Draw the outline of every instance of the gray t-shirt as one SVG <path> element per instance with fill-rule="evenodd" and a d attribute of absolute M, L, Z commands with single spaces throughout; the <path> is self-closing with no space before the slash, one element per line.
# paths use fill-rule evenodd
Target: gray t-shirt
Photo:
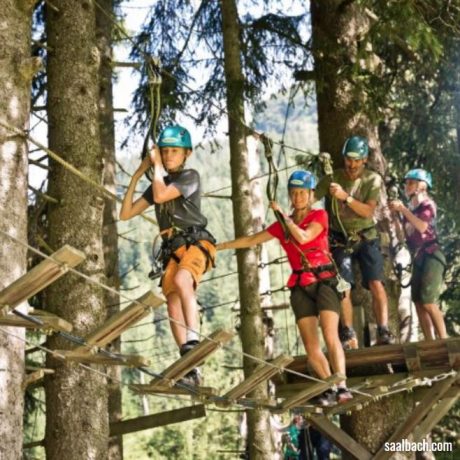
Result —
<path fill-rule="evenodd" d="M 198 171 L 191 169 L 186 169 L 179 172 L 168 174 L 164 179 L 166 185 L 172 185 L 180 191 L 181 195 L 175 199 L 162 204 L 155 204 L 155 214 L 161 231 L 174 226 L 184 230 L 192 226 L 206 227 L 207 223 L 207 219 L 201 212 L 201 198 L 200 177 Z M 142 196 L 152 205 L 154 204 L 152 185 L 145 190 Z"/>

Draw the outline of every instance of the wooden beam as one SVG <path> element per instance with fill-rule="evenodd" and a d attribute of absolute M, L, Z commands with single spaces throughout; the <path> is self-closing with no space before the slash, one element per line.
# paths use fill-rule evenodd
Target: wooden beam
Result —
<path fill-rule="evenodd" d="M 279 372 L 279 368 L 283 368 L 289 364 L 294 359 L 290 356 L 284 355 L 280 355 L 268 364 L 260 364 L 254 371 L 251 376 L 244 380 L 239 384 L 224 395 L 224 398 L 230 401 L 235 401 L 241 398 L 253 390 L 259 384 L 269 379 L 274 375 Z"/>
<path fill-rule="evenodd" d="M 85 259 L 85 255 L 80 251 L 70 246 L 66 245 L 51 255 L 52 259 L 46 259 L 32 269 L 0 292 L 0 314 L 6 314 L 7 312 L 45 288 L 62 276 L 67 272 L 69 267 L 74 267 L 80 263 Z"/>
<path fill-rule="evenodd" d="M 182 395 L 186 395 L 191 396 L 194 392 L 198 397 L 205 396 L 209 397 L 212 396 L 216 396 L 218 393 L 217 389 L 211 387 L 207 387 L 199 386 L 201 387 L 191 386 L 189 390 L 186 385 L 182 386 L 176 386 L 178 385 L 172 387 L 168 385 L 164 386 L 145 384 L 133 384 L 129 386 L 137 393 L 142 394 L 159 394 Z"/>
<path fill-rule="evenodd" d="M 36 329 L 43 330 L 71 332 L 73 328 L 72 324 L 53 314 L 42 310 L 34 309 L 30 309 L 30 313 L 28 315 L 44 324 L 41 325 L 35 323 L 24 318 L 19 317 L 10 313 L 5 316 L 0 316 L 0 325 L 4 325 L 14 327 L 23 327 L 29 329 Z"/>
<path fill-rule="evenodd" d="M 414 344 L 396 344 L 392 345 L 385 345 L 354 350 L 346 350 L 345 356 L 347 372 L 356 369 L 364 369 L 368 366 L 375 366 L 381 364 L 406 365 L 406 361 L 405 348 L 411 348 Z M 453 351 L 460 348 L 460 337 L 452 337 L 452 338 L 418 342 L 417 349 L 422 368 L 448 368 L 456 370 L 460 368 L 460 354 Z M 308 363 L 305 356 L 295 356 L 293 361 L 288 367 L 288 369 L 303 373 L 308 372 Z M 290 383 L 298 382 L 301 379 L 291 374 L 289 378 Z"/>
<path fill-rule="evenodd" d="M 324 416 L 313 416 L 311 417 L 307 417 L 307 421 L 344 451 L 359 460 L 369 460 L 373 458 L 371 453 L 358 443 L 354 439 Z"/>
<path fill-rule="evenodd" d="M 418 405 L 409 415 L 407 419 L 397 428 L 387 441 L 388 443 L 398 442 L 407 437 L 423 419 L 437 401 L 442 398 L 449 389 L 453 383 L 457 380 L 458 376 L 455 375 L 435 384 L 429 392 Z M 393 453 L 384 450 L 384 444 L 377 453 L 374 458 L 377 460 L 389 459 Z"/>
<path fill-rule="evenodd" d="M 457 388 L 456 395 L 452 396 L 447 396 L 440 400 L 438 404 L 431 409 L 431 411 L 419 425 L 414 429 L 413 436 L 413 441 L 417 442 L 423 439 L 438 423 L 449 411 L 452 407 L 457 401 L 460 395 Z"/>
<path fill-rule="evenodd" d="M 114 422 L 110 424 L 110 436 L 116 436 L 167 425 L 186 421 L 206 416 L 205 405 L 195 405 L 190 407 L 182 408 L 155 414 L 118 422 Z"/>
<path fill-rule="evenodd" d="M 92 348 L 102 348 L 117 338 L 132 325 L 141 320 L 150 313 L 152 309 L 156 308 L 165 303 L 165 299 L 156 295 L 151 290 L 141 296 L 138 300 L 119 312 L 112 316 L 107 321 L 85 338 L 86 345 L 78 347 L 72 351 L 77 354 L 86 352 L 90 352 Z"/>
<path fill-rule="evenodd" d="M 150 363 L 148 359 L 142 356 L 136 355 L 116 355 L 112 357 L 104 354 L 93 354 L 84 352 L 82 353 L 77 353 L 72 350 L 53 350 L 56 357 L 68 361 L 86 363 L 91 363 L 105 365 L 117 365 L 133 367 L 138 367 L 149 366 Z"/>
<path fill-rule="evenodd" d="M 204 360 L 208 356 L 219 348 L 223 344 L 227 342 L 233 337 L 234 333 L 223 330 L 219 330 L 214 332 L 207 338 L 202 341 L 195 347 L 166 369 L 162 374 L 162 378 L 153 379 L 150 384 L 152 386 L 163 386 L 167 385 L 172 386 L 181 378 L 194 368 L 200 365 Z"/>
<path fill-rule="evenodd" d="M 418 352 L 417 343 L 408 343 L 403 349 L 406 365 L 409 372 L 413 372 L 420 371 L 422 367 L 420 357 Z"/>
<path fill-rule="evenodd" d="M 280 410 L 284 412 L 300 405 L 315 397 L 342 380 L 346 380 L 346 377 L 338 373 L 333 375 L 328 378 L 323 382 L 316 382 L 314 385 L 302 390 L 290 397 L 284 400 L 280 406 Z"/>

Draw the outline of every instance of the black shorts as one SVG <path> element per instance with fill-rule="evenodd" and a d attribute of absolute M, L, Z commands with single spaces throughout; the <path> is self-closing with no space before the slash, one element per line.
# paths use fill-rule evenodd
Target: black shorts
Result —
<path fill-rule="evenodd" d="M 372 240 L 363 240 L 354 246 L 351 253 L 343 247 L 339 246 L 332 249 L 332 255 L 338 267 L 341 276 L 353 286 L 355 284 L 352 266 L 352 260 L 354 259 L 358 261 L 361 273 L 363 287 L 369 290 L 369 281 L 384 281 L 384 262 L 380 247 L 380 243 L 377 238 Z"/>
<path fill-rule="evenodd" d="M 315 283 L 305 286 L 295 286 L 291 289 L 290 302 L 297 321 L 304 317 L 317 316 L 319 315 L 320 311 L 325 310 L 335 311 L 338 315 L 340 311 L 340 297 L 334 286 L 336 281 L 334 277 L 332 279 Z"/>

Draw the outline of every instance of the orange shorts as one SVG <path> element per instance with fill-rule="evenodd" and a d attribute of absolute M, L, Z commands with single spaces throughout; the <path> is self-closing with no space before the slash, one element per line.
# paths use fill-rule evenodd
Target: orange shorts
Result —
<path fill-rule="evenodd" d="M 211 263 L 201 249 L 195 245 L 190 245 L 188 250 L 184 244 L 176 250 L 174 254 L 179 260 L 179 262 L 171 258 L 165 270 L 161 283 L 163 294 L 167 296 L 175 291 L 174 279 L 179 269 L 184 269 L 191 273 L 195 284 L 195 288 L 197 287 L 204 273 L 205 273 L 213 267 Z M 204 240 L 199 240 L 200 244 L 208 251 L 210 256 L 214 261 L 216 254 L 216 248 L 211 242 Z"/>

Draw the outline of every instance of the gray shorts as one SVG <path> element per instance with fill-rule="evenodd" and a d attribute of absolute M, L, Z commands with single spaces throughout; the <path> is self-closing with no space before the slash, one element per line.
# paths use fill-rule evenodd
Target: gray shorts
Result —
<path fill-rule="evenodd" d="M 340 311 L 340 297 L 334 286 L 336 282 L 334 278 L 304 286 L 294 286 L 291 290 L 290 301 L 297 321 L 304 317 L 315 316 L 319 316 L 320 311 L 325 310 L 335 311 L 338 315 Z"/>

